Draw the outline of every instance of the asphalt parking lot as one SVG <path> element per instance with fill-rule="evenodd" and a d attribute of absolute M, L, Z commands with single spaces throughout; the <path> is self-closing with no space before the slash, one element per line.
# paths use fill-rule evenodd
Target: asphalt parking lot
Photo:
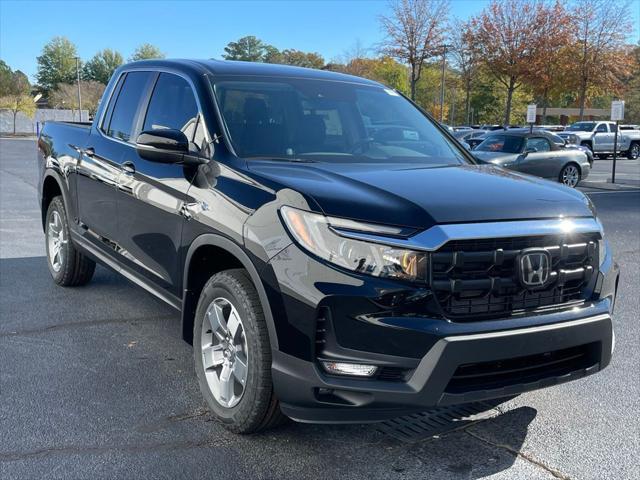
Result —
<path fill-rule="evenodd" d="M 622 272 L 615 322 L 617 345 L 611 366 L 598 375 L 550 389 L 529 393 L 491 408 L 471 422 L 460 421 L 457 429 L 410 443 L 400 439 L 378 425 L 329 426 L 294 424 L 256 436 L 236 436 L 221 428 L 206 411 L 193 373 L 191 348 L 180 339 L 179 313 L 120 277 L 100 267 L 89 286 L 73 289 L 57 288 L 50 279 L 44 255 L 44 239 L 39 222 L 35 145 L 32 140 L 0 139 L 0 479 L 63 478 L 216 478 L 479 479 L 638 479 L 640 388 L 640 273 L 640 190 L 633 182 L 640 179 L 640 161 L 620 160 L 617 172 L 628 172 L 630 182 L 612 191 L 604 182 L 610 160 L 598 161 L 587 191 L 595 203 Z"/>

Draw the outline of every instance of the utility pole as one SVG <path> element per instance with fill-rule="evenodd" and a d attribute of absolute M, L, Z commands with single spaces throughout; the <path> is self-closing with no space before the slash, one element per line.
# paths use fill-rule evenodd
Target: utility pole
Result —
<path fill-rule="evenodd" d="M 78 56 L 75 57 L 76 62 L 77 84 L 78 95 L 79 117 L 81 123 L 82 121 L 82 101 L 81 92 L 80 81 L 79 60 L 80 60 Z"/>
<path fill-rule="evenodd" d="M 451 108 L 449 118 L 449 122 L 452 126 L 456 126 L 456 110 L 455 105 L 456 93 L 456 89 L 454 84 L 451 89 Z"/>
<path fill-rule="evenodd" d="M 440 106 L 440 122 L 443 123 L 443 109 L 444 105 L 445 87 L 445 78 L 446 58 L 446 54 L 448 45 L 444 44 L 446 45 L 442 45 L 443 52 L 442 55 L 442 62 L 441 83 Z"/>

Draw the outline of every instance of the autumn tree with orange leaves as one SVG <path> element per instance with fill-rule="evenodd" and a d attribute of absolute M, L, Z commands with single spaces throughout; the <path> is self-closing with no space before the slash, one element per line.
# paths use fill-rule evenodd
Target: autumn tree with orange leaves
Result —
<path fill-rule="evenodd" d="M 541 0 L 494 0 L 487 8 L 471 21 L 471 40 L 478 56 L 489 71 L 506 89 L 506 101 L 504 119 L 505 125 L 510 123 L 512 101 L 514 92 L 537 74 L 539 66 L 552 49 L 556 49 L 566 44 L 566 36 L 557 34 L 563 31 L 566 18 L 555 16 L 563 11 L 560 3 L 550 4 Z"/>
<path fill-rule="evenodd" d="M 410 91 L 411 99 L 415 101 L 416 85 L 420 79 L 425 62 L 441 52 L 445 37 L 447 27 L 449 7 L 449 0 L 394 0 L 390 2 L 391 16 L 380 16 L 382 28 L 387 36 L 382 46 L 382 53 L 408 65 L 410 70 Z"/>
<path fill-rule="evenodd" d="M 542 123 L 546 124 L 546 112 L 549 102 L 550 95 L 565 91 L 568 79 L 573 73 L 566 68 L 570 62 L 571 46 L 575 41 L 575 35 L 573 25 L 573 19 L 570 13 L 563 4 L 557 1 L 556 3 L 540 10 L 539 15 L 538 34 L 538 54 L 532 58 L 531 70 L 527 74 L 527 83 L 542 102 Z"/>

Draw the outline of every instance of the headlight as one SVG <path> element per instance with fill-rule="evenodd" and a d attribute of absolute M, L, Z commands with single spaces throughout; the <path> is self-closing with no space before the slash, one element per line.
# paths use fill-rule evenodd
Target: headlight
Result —
<path fill-rule="evenodd" d="M 281 208 L 282 217 L 287 228 L 291 234 L 300 245 L 311 253 L 329 262 L 349 270 L 374 276 L 409 281 L 427 281 L 427 254 L 377 243 L 373 243 L 347 238 L 339 235 L 334 228 L 341 228 L 354 231 L 391 235 L 399 233 L 403 230 L 394 227 L 378 226 L 356 222 L 344 219 L 333 218 L 285 206 Z"/>
<path fill-rule="evenodd" d="M 601 267 L 606 257 L 608 245 L 608 242 L 603 238 L 599 240 L 598 241 L 599 263 L 597 264 Z"/>

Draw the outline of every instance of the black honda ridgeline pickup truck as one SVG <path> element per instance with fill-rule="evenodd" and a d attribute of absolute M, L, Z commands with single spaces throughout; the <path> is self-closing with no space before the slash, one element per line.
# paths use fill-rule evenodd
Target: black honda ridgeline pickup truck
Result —
<path fill-rule="evenodd" d="M 135 62 L 119 68 L 110 81 L 92 125 L 47 122 L 39 138 L 40 198 L 49 268 L 56 284 L 75 287 L 91 281 L 96 261 L 110 268 L 182 312 L 182 337 L 193 344 L 195 369 L 204 398 L 217 418 L 233 431 L 249 433 L 273 426 L 288 416 L 296 421 L 333 423 L 376 421 L 433 407 L 503 397 L 584 377 L 608 366 L 614 345 L 612 318 L 619 274 L 591 202 L 582 193 L 551 182 L 476 162 L 444 128 L 396 91 L 369 80 L 326 71 L 242 62 L 176 60 Z"/>

